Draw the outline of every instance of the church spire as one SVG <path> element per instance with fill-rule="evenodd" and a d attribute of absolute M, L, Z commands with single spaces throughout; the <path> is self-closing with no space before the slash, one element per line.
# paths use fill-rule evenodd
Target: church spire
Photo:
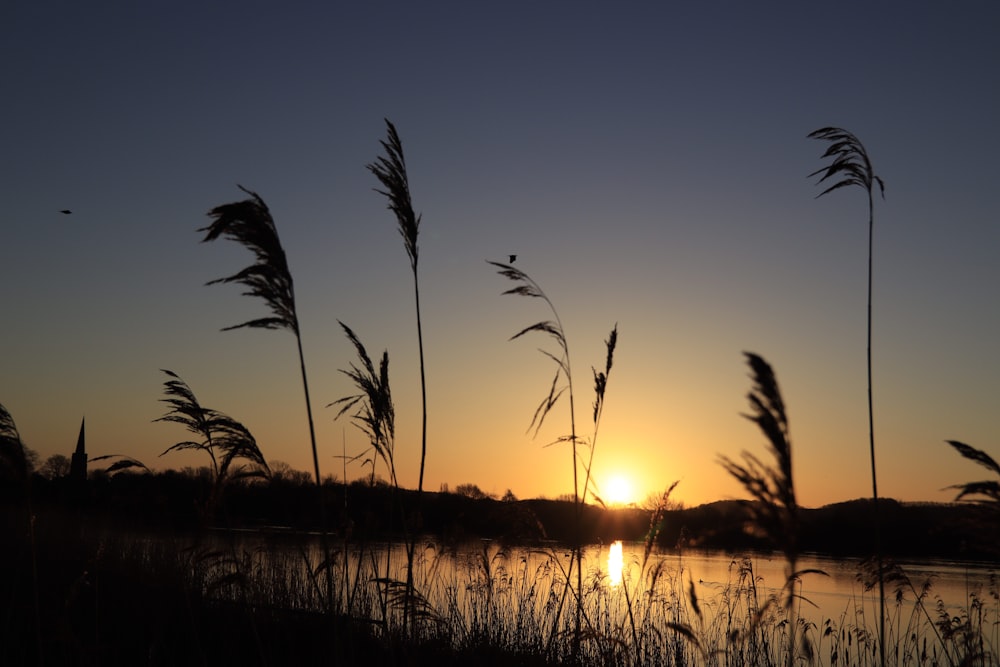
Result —
<path fill-rule="evenodd" d="M 71 463 L 70 477 L 75 481 L 85 481 L 87 477 L 87 456 L 85 446 L 85 418 L 82 418 L 76 449 L 72 456 Z"/>

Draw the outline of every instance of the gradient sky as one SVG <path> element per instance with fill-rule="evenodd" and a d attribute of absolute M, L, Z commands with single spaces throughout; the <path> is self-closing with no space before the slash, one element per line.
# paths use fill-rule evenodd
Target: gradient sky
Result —
<path fill-rule="evenodd" d="M 715 460 L 748 450 L 765 457 L 765 441 L 743 413 L 750 384 L 742 351 L 756 351 L 773 365 L 788 405 L 798 497 L 806 507 L 870 495 L 865 368 L 867 213 L 865 192 L 851 187 L 821 198 L 810 174 L 826 146 L 805 136 L 823 125 L 845 126 L 863 140 L 887 194 L 876 203 L 873 356 L 880 493 L 906 500 L 949 500 L 947 485 L 984 478 L 989 473 L 957 456 L 943 441 L 956 438 L 1000 456 L 1000 258 L 999 5 L 993 2 L 781 3 L 404 2 L 327 3 L 127 1 L 7 3 L 0 14 L 2 237 L 0 241 L 0 401 L 12 414 L 26 444 L 44 456 L 70 452 L 85 415 L 90 455 L 123 453 L 159 468 L 203 464 L 203 457 L 158 454 L 187 435 L 176 425 L 161 423 L 163 368 L 177 372 L 204 403 L 246 423 L 267 457 L 310 470 L 311 460 L 294 338 L 289 332 L 220 329 L 267 313 L 236 286 L 203 285 L 250 264 L 251 254 L 232 242 L 198 243 L 210 207 L 243 198 L 237 183 L 258 192 L 271 207 L 293 273 L 324 471 L 343 475 L 338 455 L 364 449 L 362 434 L 324 405 L 354 391 L 341 373 L 356 357 L 336 321 L 349 323 L 375 356 L 388 347 L 397 413 L 397 459 L 401 484 L 416 487 L 420 442 L 420 397 L 412 281 L 401 237 L 366 165 L 379 155 L 387 116 L 403 138 L 415 208 L 424 215 L 419 241 L 429 413 L 426 489 L 471 482 L 490 492 L 554 497 L 572 490 L 567 446 L 544 446 L 568 431 L 568 404 L 561 403 L 535 439 L 526 431 L 553 369 L 537 349 L 545 339 L 506 339 L 547 315 L 539 301 L 499 295 L 510 286 L 486 262 L 514 253 L 558 307 L 570 342 L 581 433 L 589 433 L 592 367 L 603 364 L 603 340 L 617 321 L 621 335 L 593 465 L 599 483 L 616 473 L 633 478 L 640 498 L 679 479 L 675 497 L 689 504 L 744 495 Z"/>

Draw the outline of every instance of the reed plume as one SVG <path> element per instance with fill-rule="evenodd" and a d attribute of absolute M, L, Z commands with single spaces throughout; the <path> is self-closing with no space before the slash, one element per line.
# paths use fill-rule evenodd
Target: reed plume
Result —
<path fill-rule="evenodd" d="M 270 310 L 272 316 L 259 318 L 226 328 L 224 330 L 241 328 L 288 329 L 295 335 L 306 408 L 315 481 L 319 501 L 322 547 L 327 563 L 330 556 L 327 528 L 326 506 L 323 498 L 321 473 L 306 368 L 294 294 L 294 284 L 272 215 L 262 198 L 256 192 L 237 186 L 250 197 L 244 200 L 218 206 L 208 212 L 212 224 L 198 230 L 205 233 L 203 242 L 224 238 L 236 241 L 251 251 L 256 259 L 255 263 L 232 275 L 208 283 L 240 283 L 247 287 L 246 295 L 262 298 Z M 327 596 L 330 609 L 333 604 L 332 580 L 328 572 Z"/>
<path fill-rule="evenodd" d="M 38 551 L 35 533 L 36 518 L 33 506 L 30 489 L 31 466 L 22 440 L 13 417 L 3 404 L 0 404 L 0 491 L 4 483 L 11 483 L 15 486 L 21 486 L 24 492 L 27 534 L 29 538 L 31 565 L 32 610 L 34 623 L 34 637 L 39 663 L 43 654 L 41 611 L 41 604 L 39 590 L 39 578 Z"/>
<path fill-rule="evenodd" d="M 719 462 L 731 476 L 740 482 L 753 499 L 750 509 L 754 522 L 783 553 L 786 561 L 786 581 L 782 593 L 782 600 L 788 619 L 788 637 L 787 664 L 791 667 L 795 662 L 797 639 L 797 623 L 794 604 L 800 596 L 795 593 L 795 586 L 804 574 L 826 574 L 814 569 L 798 570 L 797 563 L 799 554 L 798 537 L 798 507 L 795 492 L 792 463 L 792 449 L 785 406 L 773 369 L 762 357 L 753 353 L 744 352 L 747 362 L 750 367 L 753 386 L 748 398 L 753 413 L 742 415 L 755 423 L 764 435 L 775 464 L 767 465 L 751 452 L 742 452 L 743 463 L 738 463 L 724 456 L 719 456 Z M 804 650 L 807 654 L 811 649 L 803 635 Z"/>
<path fill-rule="evenodd" d="M 339 322 L 345 334 L 354 346 L 358 355 L 360 366 L 351 363 L 349 368 L 340 372 L 351 379 L 358 393 L 338 399 L 326 407 L 341 406 L 335 418 L 339 418 L 352 409 L 358 407 L 352 416 L 352 423 L 365 434 L 374 454 L 371 461 L 373 481 L 375 474 L 375 458 L 381 459 L 385 464 L 393 486 L 398 486 L 394 462 L 395 411 L 389 381 L 389 352 L 384 351 L 377 370 L 365 347 L 352 329 L 342 322 Z"/>
<path fill-rule="evenodd" d="M 106 454 L 90 458 L 88 462 L 95 463 L 93 462 L 112 460 L 114 461 L 104 468 L 104 473 L 113 474 L 124 471 L 137 468 L 151 474 L 152 472 L 143 462 L 127 455 L 121 454 Z"/>
<path fill-rule="evenodd" d="M 29 475 L 28 462 L 23 444 L 13 418 L 6 408 L 0 403 L 0 479 L 4 478 L 17 483 L 23 483 L 27 481 Z"/>
<path fill-rule="evenodd" d="M 379 141 L 386 154 L 367 166 L 385 188 L 375 190 L 388 199 L 388 207 L 395 215 L 413 275 L 414 293 L 416 312 L 422 403 L 421 458 L 418 482 L 418 493 L 422 493 L 426 458 L 427 430 L 427 399 L 418 271 L 418 235 L 421 216 L 415 213 L 412 204 L 403 148 L 395 126 L 386 118 L 387 139 Z"/>
<path fill-rule="evenodd" d="M 797 508 L 792 471 L 792 454 L 785 408 L 773 370 L 765 360 L 756 354 L 745 352 L 745 356 L 752 372 L 753 387 L 748 397 L 753 413 L 742 415 L 758 425 L 767 440 L 768 450 L 774 458 L 776 466 L 768 466 L 752 453 L 745 451 L 741 454 L 744 463 L 738 463 L 724 456 L 719 456 L 719 461 L 726 471 L 742 484 L 756 502 L 750 506 L 755 523 L 780 547 L 787 561 L 794 564 L 798 556 L 797 533 Z"/>
<path fill-rule="evenodd" d="M 189 432 L 195 435 L 197 439 L 180 441 L 166 449 L 161 456 L 171 452 L 189 450 L 203 451 L 209 456 L 213 475 L 213 489 L 207 510 L 211 510 L 225 484 L 232 478 L 269 477 L 269 467 L 253 436 L 243 424 L 223 413 L 201 405 L 188 385 L 174 371 L 162 370 L 170 378 L 164 382 L 164 390 L 167 397 L 161 400 L 170 408 L 162 417 L 153 420 L 180 424 Z M 237 459 L 246 462 L 234 466 Z"/>
<path fill-rule="evenodd" d="M 997 475 L 998 480 L 988 480 L 952 485 L 946 488 L 959 490 L 955 501 L 966 499 L 970 496 L 979 496 L 977 502 L 989 504 L 1000 510 L 1000 465 L 986 452 L 978 449 L 959 441 L 950 440 L 946 441 L 963 457 L 981 465 Z"/>
<path fill-rule="evenodd" d="M 528 429 L 536 435 L 563 393 L 568 393 L 570 420 L 570 434 L 557 438 L 556 442 L 569 442 L 572 454 L 573 478 L 573 496 L 576 515 L 576 534 L 574 539 L 572 563 L 576 565 L 576 616 L 573 649 L 574 659 L 578 654 L 581 637 L 583 583 L 582 578 L 582 505 L 590 488 L 590 475 L 599 424 L 603 409 L 608 378 L 612 367 L 618 334 L 616 324 L 605 343 L 606 359 L 604 372 L 593 369 L 595 392 L 593 408 L 594 433 L 589 443 L 591 456 L 583 463 L 585 475 L 582 490 L 579 481 L 578 446 L 585 443 L 578 437 L 576 426 L 572 374 L 568 344 L 559 315 L 552 302 L 538 284 L 525 272 L 508 264 L 490 261 L 501 276 L 516 283 L 515 287 L 506 290 L 501 294 L 543 299 L 554 319 L 541 321 L 522 329 L 509 338 L 513 341 L 532 332 L 542 333 L 554 340 L 558 351 L 554 353 L 544 350 L 540 351 L 555 363 L 555 372 L 548 392 L 536 409 Z"/>
<path fill-rule="evenodd" d="M 607 383 L 613 363 L 614 352 L 617 344 L 618 333 L 616 323 L 605 342 L 606 354 L 605 370 L 599 371 L 592 366 L 594 382 L 595 399 L 593 405 L 593 435 L 589 443 L 590 451 L 588 459 L 585 465 L 585 477 L 583 487 L 585 501 L 588 490 L 593 498 L 604 507 L 605 504 L 595 491 L 592 475 L 592 467 L 598 431 L 603 410 Z"/>
<path fill-rule="evenodd" d="M 574 479 L 574 502 L 579 502 L 579 487 L 577 479 L 576 447 L 577 443 L 572 377 L 568 345 L 558 313 L 551 301 L 537 283 L 524 272 L 510 265 L 491 261 L 490 264 L 498 268 L 498 274 L 517 283 L 516 287 L 504 291 L 502 295 L 515 295 L 542 299 L 546 304 L 554 319 L 541 321 L 524 328 L 509 338 L 510 342 L 532 332 L 538 332 L 546 335 L 554 340 L 559 351 L 557 355 L 542 349 L 541 353 L 556 363 L 555 373 L 548 393 L 536 409 L 528 430 L 537 434 L 547 416 L 564 392 L 568 391 L 570 405 L 571 435 L 560 439 L 572 442 Z"/>
<path fill-rule="evenodd" d="M 223 237 L 236 241 L 251 251 L 257 259 L 255 263 L 230 276 L 210 281 L 209 285 L 219 283 L 240 283 L 248 288 L 244 295 L 262 298 L 272 313 L 271 317 L 262 317 L 228 327 L 222 330 L 242 328 L 288 329 L 296 336 L 308 418 L 316 486 L 322 483 L 299 326 L 295 304 L 293 280 L 278 235 L 276 225 L 266 204 L 256 193 L 239 186 L 241 190 L 250 195 L 248 199 L 215 207 L 208 214 L 213 220 L 210 225 L 198 230 L 205 233 L 203 243 Z"/>
<path fill-rule="evenodd" d="M 260 297 L 266 302 L 272 313 L 271 317 L 259 318 L 225 328 L 229 330 L 243 327 L 273 329 L 287 328 L 295 334 L 299 333 L 294 297 L 293 282 L 274 221 L 266 204 L 256 193 L 239 186 L 241 190 L 250 195 L 249 199 L 215 207 L 208 213 L 214 220 L 210 225 L 198 230 L 206 233 L 203 242 L 212 241 L 221 237 L 236 241 L 254 253 L 257 262 L 230 276 L 210 281 L 209 285 L 219 283 L 241 283 L 249 289 L 244 295 Z"/>
<path fill-rule="evenodd" d="M 866 191 L 868 202 L 867 335 L 867 392 L 871 475 L 873 492 L 875 553 L 879 569 L 883 567 L 882 558 L 881 531 L 876 469 L 872 380 L 872 279 L 874 212 L 874 185 L 878 185 L 880 193 L 884 200 L 884 181 L 874 173 L 871 161 L 864 146 L 854 134 L 838 127 L 823 127 L 809 134 L 808 138 L 830 142 L 821 159 L 831 159 L 828 165 L 809 174 L 810 178 L 820 176 L 817 184 L 830 183 L 816 198 L 844 187 L 857 186 Z M 885 667 L 885 593 L 884 578 L 879 577 L 880 610 L 879 628 L 880 664 Z"/>
<path fill-rule="evenodd" d="M 417 492 L 417 513 L 423 490 L 427 447 L 427 395 L 418 270 L 418 235 L 421 218 L 413 209 L 405 160 L 401 142 L 395 126 L 386 118 L 387 138 L 379 142 L 385 151 L 385 155 L 377 157 L 375 163 L 371 163 L 366 166 L 384 187 L 375 191 L 388 198 L 388 207 L 395 215 L 412 271 L 415 303 L 420 373 L 422 418 L 421 425 L 421 453 Z M 407 544 L 407 602 L 413 602 L 413 569 L 416 545 L 414 540 L 417 530 L 413 530 L 411 539 Z M 404 634 L 411 606 L 407 604 L 407 611 L 404 615 Z"/>

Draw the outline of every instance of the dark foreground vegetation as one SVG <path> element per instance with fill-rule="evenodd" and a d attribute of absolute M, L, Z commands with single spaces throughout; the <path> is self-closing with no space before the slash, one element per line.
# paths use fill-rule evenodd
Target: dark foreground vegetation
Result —
<path fill-rule="evenodd" d="M 81 488 L 67 478 L 50 480 L 36 475 L 32 487 L 36 512 L 63 514 L 69 509 L 108 520 L 114 525 L 144 530 L 189 532 L 213 523 L 216 528 L 271 529 L 308 532 L 322 529 L 314 485 L 304 478 L 230 485 L 213 521 L 206 523 L 203 506 L 212 489 L 209 475 L 171 470 L 154 474 L 124 473 L 97 476 Z M 493 498 L 473 488 L 459 492 L 423 492 L 419 531 L 449 544 L 483 538 L 524 546 L 554 541 L 568 544 L 573 538 L 575 511 L 573 500 Z M 914 558 L 980 561 L 995 561 L 1000 540 L 1000 527 L 994 507 L 968 503 L 906 503 L 882 499 L 887 555 L 897 559 Z M 752 502 L 725 500 L 694 507 L 663 510 L 656 542 L 661 550 L 681 547 L 727 551 L 768 550 L 774 546 L 753 527 Z M 398 541 L 405 538 L 401 510 L 414 506 L 416 491 L 358 481 L 350 484 L 327 481 L 323 486 L 326 509 L 337 538 Z M 798 508 L 800 550 L 834 556 L 866 557 L 872 553 L 871 532 L 855 529 L 869 521 L 873 506 L 869 498 L 812 508 Z M 633 507 L 609 508 L 588 504 L 583 507 L 583 542 L 606 543 L 616 540 L 643 542 L 648 536 L 652 510 Z"/>
<path fill-rule="evenodd" d="M 562 395 L 570 406 L 560 443 L 569 453 L 574 485 L 567 501 L 492 499 L 468 484 L 459 495 L 424 490 L 427 420 L 417 243 L 421 218 L 412 205 L 401 140 L 389 121 L 382 154 L 369 167 L 399 228 L 413 276 L 423 413 L 417 490 L 401 487 L 395 465 L 395 408 L 390 387 L 388 350 L 374 360 L 351 327 L 340 325 L 358 355 L 344 372 L 356 392 L 331 403 L 368 437 L 368 450 L 351 458 L 368 468 L 368 483 L 345 485 L 323 481 L 291 273 L 270 211 L 261 196 L 243 188 L 246 199 L 212 208 L 202 241 L 229 239 L 253 253 L 253 263 L 217 282 L 239 284 L 265 303 L 269 314 L 227 328 L 288 330 L 297 344 L 313 464 L 312 481 L 274 469 L 244 424 L 201 403 L 179 375 L 166 369 L 163 422 L 183 427 L 187 435 L 163 453 L 193 449 L 209 458 L 203 474 L 151 473 L 143 463 L 124 454 L 87 458 L 83 424 L 74 457 L 48 460 L 39 476 L 9 412 L 0 404 L 0 568 L 0 664 L 77 665 L 425 664 L 724 665 L 997 665 L 1000 652 L 1000 587 L 995 574 L 967 590 L 959 607 L 935 595 L 932 579 L 914 580 L 895 559 L 934 558 L 997 561 L 1000 464 L 984 451 L 957 441 L 947 441 L 958 453 L 999 477 L 956 485 L 957 499 L 978 500 L 981 506 L 896 503 L 879 496 L 871 383 L 871 238 L 875 184 L 884 189 L 860 140 L 841 128 L 825 127 L 808 136 L 828 143 L 818 175 L 824 194 L 852 185 L 867 191 L 869 218 L 868 389 L 871 498 L 815 509 L 799 507 L 793 476 L 791 433 L 775 372 L 761 355 L 744 352 L 752 380 L 747 417 L 763 434 L 767 457 L 745 450 L 737 460 L 721 455 L 717 461 L 751 498 L 681 510 L 669 501 L 675 482 L 647 509 L 606 509 L 591 474 L 619 330 L 616 323 L 607 335 L 605 364 L 591 367 L 594 393 L 590 423 L 578 411 L 567 335 L 555 305 L 532 277 L 510 263 L 489 262 L 510 286 L 504 293 L 544 304 L 546 317 L 516 331 L 511 339 L 543 336 L 554 379 L 530 422 L 536 434 Z M 827 574 L 801 565 L 807 552 L 865 558 L 843 608 L 808 614 L 802 581 Z M 684 562 L 688 548 L 733 551 L 726 578 L 699 590 Z M 585 557 L 587 543 L 633 540 L 641 546 L 618 576 Z M 779 555 L 785 570 L 777 582 L 763 582 L 746 550 L 769 550 Z M 103 460 L 108 467 L 88 478 L 88 465 Z"/>
<path fill-rule="evenodd" d="M 0 564 L 8 575 L 0 583 L 0 664 L 94 665 L 261 664 L 554 664 L 570 659 L 544 632 L 547 606 L 562 589 L 558 567 L 546 575 L 506 561 L 501 550 L 485 550 L 463 581 L 440 582 L 425 574 L 413 583 L 428 607 L 418 614 L 422 631 L 403 642 L 400 628 L 391 624 L 391 590 L 379 588 L 379 577 L 344 584 L 343 553 L 360 553 L 359 562 L 376 557 L 372 544 L 401 538 L 399 508 L 408 506 L 410 492 L 386 486 L 325 484 L 327 511 L 339 528 L 332 532 L 338 592 L 356 591 L 350 603 L 345 593 L 331 614 L 325 610 L 316 564 L 303 548 L 318 525 L 314 485 L 284 480 L 233 484 L 211 523 L 200 510 L 211 489 L 210 479 L 171 471 L 154 474 L 123 473 L 90 479 L 83 486 L 36 476 L 31 481 L 31 506 L 10 494 L 4 500 Z M 577 660 L 591 664 L 756 664 L 781 643 L 766 634 L 781 631 L 779 609 L 755 598 L 752 570 L 736 570 L 727 604 L 740 616 L 744 643 L 760 629 L 747 621 L 755 613 L 768 630 L 746 645 L 737 662 L 703 654 L 712 642 L 723 643 L 729 631 L 702 626 L 701 636 L 685 636 L 706 621 L 684 578 L 650 571 L 641 573 L 628 608 L 649 617 L 639 620 L 607 614 L 607 637 L 590 637 L 599 650 L 578 649 Z M 437 559 L 452 546 L 481 538 L 556 552 L 570 543 L 575 508 L 572 500 L 503 500 L 452 493 L 424 493 L 421 516 L 426 543 L 437 545 Z M 887 543 L 896 557 L 995 559 L 997 523 L 986 507 L 958 504 L 906 504 L 883 501 Z M 657 515 L 654 552 L 681 554 L 684 547 L 740 551 L 770 547 L 752 528 L 752 507 L 734 500 L 666 511 Z M 801 510 L 802 550 L 864 557 L 872 545 L 855 536 L 871 510 L 868 500 Z M 643 540 L 651 536 L 652 509 L 586 507 L 583 515 L 586 541 Z M 871 653 L 845 659 L 846 642 L 863 642 L 860 626 L 848 621 L 841 629 L 814 628 L 819 647 L 831 632 L 847 632 L 818 659 L 824 665 L 840 650 L 839 664 L 878 664 Z M 622 595 L 590 572 L 586 608 L 596 617 Z M 650 654 L 639 661 L 617 650 L 616 631 L 630 636 L 634 622 L 639 643 Z M 912 659 L 897 664 L 950 664 L 933 645 L 921 661 L 918 646 Z M 664 623 L 676 633 L 659 637 L 653 630 L 657 614 Z M 256 537 L 251 548 L 230 539 L 233 534 Z"/>

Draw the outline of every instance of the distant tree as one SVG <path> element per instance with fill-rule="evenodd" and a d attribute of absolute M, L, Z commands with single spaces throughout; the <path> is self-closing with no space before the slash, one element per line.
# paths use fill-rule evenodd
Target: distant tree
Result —
<path fill-rule="evenodd" d="M 489 498 L 490 495 L 481 490 L 476 484 L 468 483 L 457 485 L 455 489 L 456 494 L 468 497 L 474 499 L 482 499 Z"/>
<path fill-rule="evenodd" d="M 70 458 L 61 454 L 54 454 L 45 459 L 38 469 L 38 472 L 44 477 L 48 479 L 55 479 L 64 477 L 69 474 L 71 466 Z"/>
<path fill-rule="evenodd" d="M 685 507 L 683 501 L 669 499 L 669 491 L 666 490 L 662 492 L 656 492 L 648 494 L 640 506 L 640 508 L 649 511 L 668 511 L 681 510 Z M 673 490 L 672 486 L 667 489 Z"/>
<path fill-rule="evenodd" d="M 506 502 L 516 502 L 518 499 L 510 489 L 507 489 L 506 493 L 501 497 L 501 501 Z"/>
<path fill-rule="evenodd" d="M 357 488 L 358 487 L 389 488 L 392 486 L 385 478 L 380 475 L 377 474 L 373 475 L 365 475 L 349 482 L 349 486 Z"/>
<path fill-rule="evenodd" d="M 314 482 L 312 475 L 310 473 L 293 468 L 286 461 L 277 460 L 269 463 L 271 474 L 271 478 L 273 482 L 282 482 L 294 485 L 306 485 Z"/>
<path fill-rule="evenodd" d="M 439 490 L 440 493 L 450 493 L 450 491 L 448 483 L 441 483 Z"/>
<path fill-rule="evenodd" d="M 212 468 L 205 466 L 194 467 L 192 466 L 184 466 L 179 472 L 184 476 L 192 479 L 205 481 L 211 483 L 214 478 L 214 474 Z"/>
<path fill-rule="evenodd" d="M 40 456 L 37 451 L 25 446 L 24 451 L 26 467 L 29 474 L 30 474 L 38 470 L 40 463 Z"/>

